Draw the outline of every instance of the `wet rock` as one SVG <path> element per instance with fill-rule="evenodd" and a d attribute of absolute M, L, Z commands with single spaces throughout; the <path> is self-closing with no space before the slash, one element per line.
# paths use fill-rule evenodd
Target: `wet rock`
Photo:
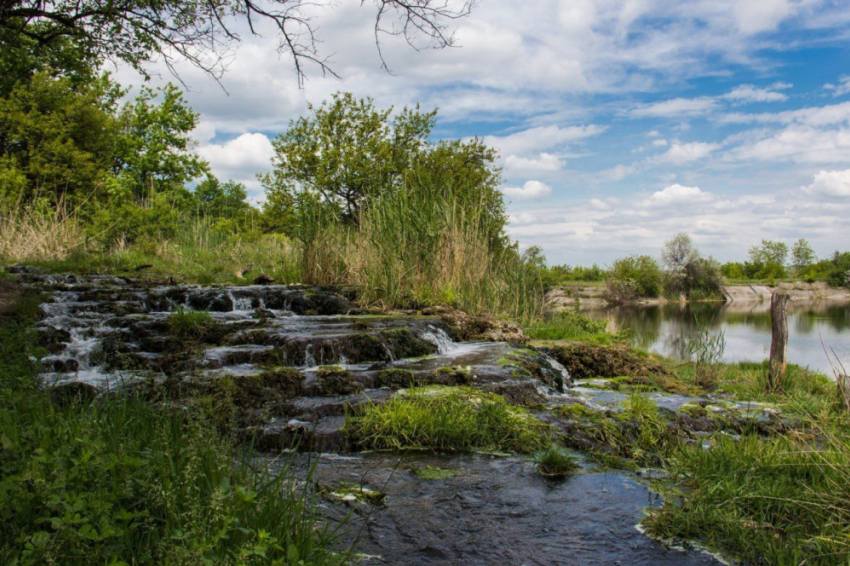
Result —
<path fill-rule="evenodd" d="M 472 315 L 457 310 L 435 307 L 421 311 L 423 315 L 437 315 L 448 329 L 453 339 L 461 341 L 501 341 L 522 344 L 528 341 L 519 325 L 512 322 L 497 320 L 485 314 Z"/>
<path fill-rule="evenodd" d="M 38 344 L 49 352 L 55 354 L 65 349 L 67 343 L 71 341 L 71 336 L 68 330 L 56 328 L 51 326 L 44 326 L 37 329 L 38 337 Z"/>
<path fill-rule="evenodd" d="M 338 416 L 321 419 L 315 422 L 307 422 L 295 420 L 279 421 L 249 430 L 242 433 L 246 440 L 251 440 L 256 449 L 265 452 L 280 452 L 284 450 L 295 449 L 302 451 L 329 452 L 343 453 L 352 450 L 345 428 L 346 420 L 344 416 Z"/>
<path fill-rule="evenodd" d="M 314 394 L 326 396 L 337 395 L 346 395 L 361 392 L 364 388 L 363 383 L 351 372 L 339 366 L 324 366 L 317 369 L 316 373 L 317 379 L 316 383 L 311 388 Z"/>
<path fill-rule="evenodd" d="M 275 280 L 270 276 L 264 273 L 254 279 L 253 282 L 256 285 L 268 285 L 273 284 Z"/>
<path fill-rule="evenodd" d="M 78 371 L 80 367 L 79 361 L 73 358 L 57 357 L 42 358 L 42 367 L 51 372 L 65 373 Z"/>
<path fill-rule="evenodd" d="M 375 377 L 375 385 L 381 387 L 387 387 L 392 389 L 407 388 L 417 385 L 417 380 L 415 375 L 412 371 L 398 368 L 388 368 L 378 372 Z"/>
<path fill-rule="evenodd" d="M 504 381 L 506 382 L 487 384 L 480 387 L 482 391 L 498 394 L 512 404 L 519 406 L 536 406 L 543 405 L 547 400 L 546 396 L 541 393 L 535 383 L 530 381 Z"/>
<path fill-rule="evenodd" d="M 547 355 L 539 351 L 529 348 L 524 348 L 511 351 L 502 361 L 503 366 L 511 369 L 515 378 L 532 378 L 544 383 L 560 392 L 564 392 L 564 387 L 570 384 L 572 374 Z"/>
<path fill-rule="evenodd" d="M 582 343 L 569 344 L 571 345 L 540 348 L 540 351 L 545 353 L 554 358 L 566 368 L 573 379 L 579 379 L 597 377 L 635 376 L 660 375 L 673 377 L 672 373 L 661 365 L 649 359 L 637 355 L 629 351 L 616 347 Z"/>
<path fill-rule="evenodd" d="M 232 295 L 222 290 L 216 289 L 208 289 L 189 294 L 187 301 L 188 305 L 193 309 L 199 311 L 222 312 L 228 312 L 234 310 L 234 303 Z"/>

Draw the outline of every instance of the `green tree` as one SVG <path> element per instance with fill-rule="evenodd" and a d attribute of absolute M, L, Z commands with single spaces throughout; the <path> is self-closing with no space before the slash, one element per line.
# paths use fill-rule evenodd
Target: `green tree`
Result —
<path fill-rule="evenodd" d="M 670 240 L 665 243 L 662 249 L 662 258 L 667 270 L 664 279 L 664 290 L 667 295 L 672 296 L 684 295 L 690 299 L 695 300 L 714 298 L 719 296 L 722 282 L 721 268 L 718 262 L 712 258 L 703 258 L 688 234 L 683 232 L 676 235 Z"/>
<path fill-rule="evenodd" d="M 44 197 L 55 203 L 63 197 L 79 203 L 104 187 L 110 168 L 115 139 L 116 124 L 113 115 L 116 99 L 120 92 L 105 76 L 78 88 L 70 78 L 56 78 L 41 70 L 28 79 L 17 83 L 6 98 L 0 98 L 0 180 L 5 180 L 0 188 L 6 201 L 28 202 L 37 197 Z"/>
<path fill-rule="evenodd" d="M 253 210 L 247 200 L 247 191 L 243 184 L 231 181 L 221 182 L 214 175 L 209 175 L 195 187 L 194 193 L 198 208 L 198 213 L 202 216 L 217 218 L 226 218 L 238 220 L 244 220 Z"/>
<path fill-rule="evenodd" d="M 810 268 L 817 260 L 816 254 L 807 240 L 801 238 L 792 246 L 791 255 L 791 263 L 796 277 L 803 277 Z"/>
<path fill-rule="evenodd" d="M 335 204 L 343 218 L 353 223 L 359 219 L 359 212 L 369 199 L 383 191 L 397 188 L 402 179 L 403 172 L 411 167 L 415 159 L 425 146 L 435 122 L 436 111 L 423 113 L 417 109 L 405 109 L 391 120 L 392 109 L 377 110 L 371 98 L 356 100 L 350 93 L 334 95 L 332 101 L 319 107 L 309 106 L 311 115 L 292 122 L 287 130 L 274 140 L 275 155 L 272 174 L 264 178 L 266 188 L 278 190 L 290 181 L 299 183 L 302 189 L 320 194 L 327 202 Z"/>
<path fill-rule="evenodd" d="M 632 255 L 615 261 L 610 270 L 610 276 L 606 284 L 606 293 L 610 299 L 616 302 L 625 302 L 642 297 L 658 297 L 661 291 L 662 275 L 660 267 L 657 261 L 648 255 Z"/>
<path fill-rule="evenodd" d="M 119 117 L 121 131 L 116 140 L 114 160 L 115 171 L 138 202 L 150 197 L 157 191 L 181 190 L 188 183 L 207 172 L 209 166 L 194 151 L 195 143 L 190 136 L 197 124 L 198 116 L 188 105 L 179 89 L 170 83 L 166 87 L 155 90 L 144 86 L 137 98 L 124 106 Z"/>
<path fill-rule="evenodd" d="M 304 14 L 301 3 L 288 0 L 213 0 L 200 2 L 129 0 L 3 0 L 0 4 L 0 51 L 4 51 L 24 40 L 32 41 L 48 49 L 69 38 L 77 42 L 94 63 L 106 59 L 123 61 L 141 70 L 148 61 L 158 57 L 169 65 L 181 58 L 218 77 L 222 69 L 220 57 L 242 39 L 236 29 L 242 24 L 257 36 L 259 21 L 268 20 L 279 35 L 279 50 L 292 57 L 299 80 L 304 75 L 304 64 L 313 63 L 324 72 L 334 73 L 318 50 L 313 20 Z M 453 44 L 453 37 L 447 26 L 450 22 L 469 13 L 474 2 L 470 0 L 451 4 L 441 0 L 376 0 L 373 29 L 377 39 L 380 33 L 402 34 L 413 46 L 439 48 Z"/>
<path fill-rule="evenodd" d="M 763 279 L 782 278 L 786 276 L 786 271 L 785 266 L 788 254 L 788 246 L 782 242 L 763 239 L 760 245 L 751 247 L 749 251 L 750 262 L 751 266 L 748 275 L 754 278 Z"/>

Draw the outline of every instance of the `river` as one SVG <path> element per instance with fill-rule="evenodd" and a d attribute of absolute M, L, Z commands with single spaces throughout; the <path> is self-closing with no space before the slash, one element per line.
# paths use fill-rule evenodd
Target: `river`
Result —
<path fill-rule="evenodd" d="M 685 357 L 688 337 L 700 326 L 707 325 L 714 333 L 724 333 L 726 344 L 724 355 L 725 361 L 760 361 L 768 358 L 771 336 L 769 302 L 747 302 L 649 305 L 581 308 L 581 312 L 593 318 L 607 320 L 609 331 L 627 330 L 630 338 L 636 346 L 678 359 Z M 789 302 L 788 313 L 789 334 L 788 361 L 830 375 L 832 370 L 821 342 L 829 349 L 833 349 L 846 368 L 850 371 L 850 303 L 806 302 Z"/>

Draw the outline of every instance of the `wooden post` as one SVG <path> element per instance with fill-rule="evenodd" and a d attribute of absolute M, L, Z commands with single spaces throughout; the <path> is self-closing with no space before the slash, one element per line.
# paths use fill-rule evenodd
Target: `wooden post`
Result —
<path fill-rule="evenodd" d="M 773 391 L 779 391 L 781 387 L 781 378 L 785 376 L 787 368 L 787 346 L 788 336 L 787 313 L 788 294 L 776 292 L 772 295 L 771 304 L 771 311 L 772 335 L 768 375 L 768 387 Z"/>

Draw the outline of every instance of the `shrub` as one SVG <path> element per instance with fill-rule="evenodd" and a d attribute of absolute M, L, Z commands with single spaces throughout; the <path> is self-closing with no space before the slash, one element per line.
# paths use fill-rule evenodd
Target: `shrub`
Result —
<path fill-rule="evenodd" d="M 656 260 L 647 255 L 634 255 L 616 260 L 610 270 L 610 276 L 609 283 L 616 283 L 618 287 L 628 286 L 636 297 L 658 297 L 661 290 L 661 270 Z"/>

